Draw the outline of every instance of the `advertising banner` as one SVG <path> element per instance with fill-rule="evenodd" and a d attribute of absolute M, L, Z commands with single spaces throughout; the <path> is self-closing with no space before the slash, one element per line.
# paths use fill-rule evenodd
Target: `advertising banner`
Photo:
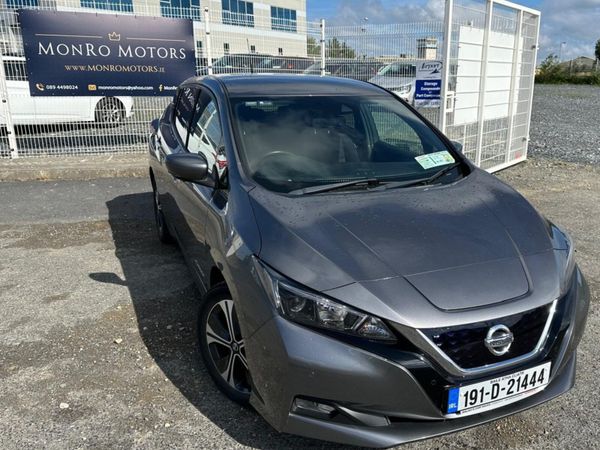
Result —
<path fill-rule="evenodd" d="M 195 75 L 195 62 L 193 24 L 191 20 L 123 15 L 30 10 L 20 10 L 19 15 L 23 38 L 28 80 L 31 96 L 172 96 L 178 85 L 188 77 Z"/>
<path fill-rule="evenodd" d="M 422 61 L 417 63 L 414 102 L 415 107 L 433 108 L 441 107 L 442 69 L 443 65 L 442 61 Z"/>

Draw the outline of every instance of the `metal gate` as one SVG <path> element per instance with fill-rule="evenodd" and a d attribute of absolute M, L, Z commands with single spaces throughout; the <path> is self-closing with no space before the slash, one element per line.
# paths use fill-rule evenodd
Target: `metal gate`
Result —
<path fill-rule="evenodd" d="M 182 2 L 150 0 L 119 2 L 84 0 L 5 0 L 5 6 L 0 8 L 0 94 L 4 100 L 0 108 L 0 157 L 81 155 L 86 154 L 144 152 L 149 121 L 160 115 L 170 98 L 164 97 L 132 97 L 131 105 L 92 98 L 87 106 L 76 102 L 70 97 L 31 97 L 27 86 L 25 66 L 17 9 L 26 8 L 89 12 L 99 14 L 133 14 L 142 16 L 185 17 L 193 19 L 196 48 L 197 73 L 257 72 L 300 73 L 354 78 L 379 84 L 409 102 L 413 102 L 415 85 L 415 67 L 420 61 L 435 60 L 443 61 L 442 107 L 419 107 L 420 112 L 463 146 L 465 154 L 478 165 L 488 170 L 495 170 L 526 159 L 539 23 L 539 12 L 500 0 L 447 0 L 444 19 L 425 23 L 371 24 L 365 19 L 359 24 L 344 26 L 328 26 L 325 21 L 309 22 L 306 13 L 252 2 L 238 2 L 234 13 L 213 2 L 205 2 L 210 8 L 201 8 L 199 0 L 187 2 L 188 7 L 172 7 Z M 122 118 L 117 124 L 102 119 L 112 114 L 116 105 Z M 61 118 L 60 113 L 71 113 L 71 117 Z"/>
<path fill-rule="evenodd" d="M 446 99 L 440 127 L 452 139 L 462 143 L 465 154 L 477 165 L 490 171 L 497 170 L 524 160 L 527 155 L 540 17 L 539 12 L 502 0 L 448 0 L 446 4 L 445 35 L 450 37 L 444 52 L 446 84 L 443 95 Z"/>

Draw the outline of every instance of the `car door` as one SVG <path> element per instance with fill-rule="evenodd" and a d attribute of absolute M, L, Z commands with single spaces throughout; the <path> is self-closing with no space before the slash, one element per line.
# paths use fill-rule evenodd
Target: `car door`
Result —
<path fill-rule="evenodd" d="M 222 174 L 226 167 L 222 149 L 222 132 L 216 100 L 207 90 L 202 89 L 195 107 L 193 117 L 190 123 L 186 151 L 201 155 L 207 160 L 209 171 L 208 180 L 212 180 L 207 184 L 187 182 L 177 184 L 177 200 L 179 209 L 182 213 L 185 223 L 185 229 L 181 230 L 180 234 L 187 256 L 196 276 L 206 288 L 208 284 L 212 262 L 209 249 L 206 243 L 206 219 L 207 209 L 213 200 L 215 189 L 211 184 Z"/>
<path fill-rule="evenodd" d="M 165 160 L 168 155 L 185 151 L 188 135 L 189 125 L 193 118 L 195 105 L 200 91 L 198 86 L 184 86 L 179 89 L 173 108 L 169 108 L 162 117 L 159 126 L 157 144 L 158 153 L 157 157 L 163 169 L 155 173 L 162 210 L 166 216 L 169 227 L 175 238 L 181 243 L 184 237 L 180 234 L 185 231 L 184 222 L 184 211 L 180 208 L 186 203 L 177 197 L 181 195 L 179 187 L 183 182 L 172 176 L 165 167 Z"/>

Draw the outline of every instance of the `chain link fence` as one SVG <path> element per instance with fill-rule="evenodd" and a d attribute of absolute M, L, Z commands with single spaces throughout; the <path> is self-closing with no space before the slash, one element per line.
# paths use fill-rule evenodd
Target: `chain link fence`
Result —
<path fill-rule="evenodd" d="M 95 0 L 62 0 L 58 3 L 32 0 L 12 0 L 0 9 L 0 92 L 5 100 L 0 112 L 0 157 L 49 156 L 145 152 L 149 122 L 160 115 L 169 101 L 168 97 L 30 97 L 18 15 L 18 8 L 28 8 L 86 12 L 98 14 L 133 14 L 141 16 L 192 18 L 196 48 L 196 75 L 235 73 L 288 73 L 346 77 L 378 84 L 414 105 L 417 64 L 426 61 L 444 61 L 444 79 L 441 106 L 417 108 L 421 113 L 463 146 L 464 153 L 482 168 L 493 170 L 526 158 L 540 13 L 500 0 L 447 0 L 444 20 L 423 23 L 371 24 L 366 21 L 358 25 L 338 26 L 308 21 L 304 12 L 251 2 L 224 0 L 218 9 L 212 1 L 210 10 L 200 8 L 200 2 L 189 2 L 187 7 L 174 7 L 175 2 L 154 2 L 148 0 L 118 3 Z"/>

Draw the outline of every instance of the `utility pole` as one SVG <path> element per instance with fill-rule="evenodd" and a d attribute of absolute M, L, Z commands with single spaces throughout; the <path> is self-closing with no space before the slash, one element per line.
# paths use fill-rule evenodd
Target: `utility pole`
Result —
<path fill-rule="evenodd" d="M 559 62 L 562 62 L 562 57 L 564 45 L 565 47 L 567 43 L 568 42 L 564 42 L 564 41 L 560 43 L 559 56 Z"/>

